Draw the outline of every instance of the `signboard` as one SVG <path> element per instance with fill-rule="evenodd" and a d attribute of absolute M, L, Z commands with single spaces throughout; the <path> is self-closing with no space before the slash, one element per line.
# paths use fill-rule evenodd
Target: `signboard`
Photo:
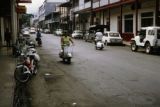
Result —
<path fill-rule="evenodd" d="M 24 6 L 17 6 L 16 8 L 16 12 L 20 14 L 25 14 L 26 12 L 26 7 Z"/>
<path fill-rule="evenodd" d="M 17 3 L 32 3 L 32 0 L 17 0 Z"/>

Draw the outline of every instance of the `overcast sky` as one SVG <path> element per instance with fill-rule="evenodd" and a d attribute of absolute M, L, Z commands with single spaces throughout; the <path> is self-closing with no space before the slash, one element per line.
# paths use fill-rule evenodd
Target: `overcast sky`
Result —
<path fill-rule="evenodd" d="M 26 5 L 27 9 L 27 13 L 33 13 L 31 14 L 35 13 L 34 14 L 37 13 L 38 13 L 38 8 L 42 5 L 45 0 L 32 0 L 32 3 L 23 4 L 21 5 Z M 66 0 L 46 0 L 49 2 L 66 2 Z"/>
<path fill-rule="evenodd" d="M 26 5 L 27 9 L 27 13 L 38 13 L 38 8 L 43 4 L 44 0 L 32 0 L 32 3 L 22 4 L 25 5 Z"/>

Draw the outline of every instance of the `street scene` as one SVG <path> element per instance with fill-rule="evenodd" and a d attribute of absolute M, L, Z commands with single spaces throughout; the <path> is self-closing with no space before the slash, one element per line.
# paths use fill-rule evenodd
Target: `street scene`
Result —
<path fill-rule="evenodd" d="M 42 47 L 37 50 L 40 52 L 41 59 L 40 68 L 37 76 L 32 80 L 31 87 L 31 93 L 33 96 L 33 107 L 41 107 L 45 106 L 49 107 L 53 106 L 58 107 L 72 107 L 72 104 L 76 103 L 77 107 L 119 107 L 117 106 L 126 107 L 130 107 L 134 106 L 141 107 L 158 107 L 159 105 L 159 75 L 159 55 L 144 55 L 144 52 L 136 53 L 130 52 L 130 48 L 126 46 L 107 46 L 101 51 L 94 49 L 94 44 L 90 43 L 86 43 L 83 41 L 75 40 L 75 45 L 73 50 L 74 57 L 73 55 L 72 63 L 70 64 L 63 63 L 61 59 L 58 56 L 60 48 L 59 43 L 60 38 L 56 36 L 51 35 L 43 35 L 42 39 L 44 43 Z M 49 72 L 52 76 L 50 78 L 46 79 L 44 75 Z"/>
<path fill-rule="evenodd" d="M 160 107 L 160 66 L 159 68 L 160 60 L 160 0 L 2 0 L 0 3 L 0 71 L 0 107 Z"/>

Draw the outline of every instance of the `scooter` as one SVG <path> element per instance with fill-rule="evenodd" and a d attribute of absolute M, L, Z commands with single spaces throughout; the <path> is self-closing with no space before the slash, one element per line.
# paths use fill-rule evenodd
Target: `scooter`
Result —
<path fill-rule="evenodd" d="M 63 49 L 64 48 L 65 49 L 61 50 L 60 54 L 59 52 L 59 57 L 63 59 L 63 62 L 66 62 L 70 64 L 71 63 L 71 59 L 73 56 L 73 47 L 72 46 L 64 45 Z"/>
<path fill-rule="evenodd" d="M 36 75 L 38 66 L 38 62 L 40 61 L 40 58 L 35 48 L 34 48 L 30 46 L 26 47 L 26 50 L 23 50 L 20 56 L 19 55 L 21 63 L 19 64 L 17 64 L 14 74 L 15 79 L 19 82 L 24 83 L 28 82 L 29 81 L 31 76 L 34 75 Z"/>
<path fill-rule="evenodd" d="M 38 46 L 42 46 L 42 42 L 41 38 L 36 38 L 36 39 Z"/>
<path fill-rule="evenodd" d="M 104 43 L 100 40 L 96 41 L 94 42 L 96 42 L 95 45 L 96 51 L 98 49 L 103 50 L 104 46 Z"/>

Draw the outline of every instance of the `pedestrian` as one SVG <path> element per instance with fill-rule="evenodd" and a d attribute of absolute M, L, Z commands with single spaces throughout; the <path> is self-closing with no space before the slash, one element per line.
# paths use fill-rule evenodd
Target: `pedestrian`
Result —
<path fill-rule="evenodd" d="M 10 41 L 11 43 L 11 33 L 10 33 L 8 28 L 6 28 L 5 35 L 5 40 L 7 44 L 7 47 L 10 47 L 11 45 Z"/>
<path fill-rule="evenodd" d="M 41 38 L 41 34 L 39 29 L 37 32 L 36 39 L 37 41 L 39 41 L 37 40 Z"/>

